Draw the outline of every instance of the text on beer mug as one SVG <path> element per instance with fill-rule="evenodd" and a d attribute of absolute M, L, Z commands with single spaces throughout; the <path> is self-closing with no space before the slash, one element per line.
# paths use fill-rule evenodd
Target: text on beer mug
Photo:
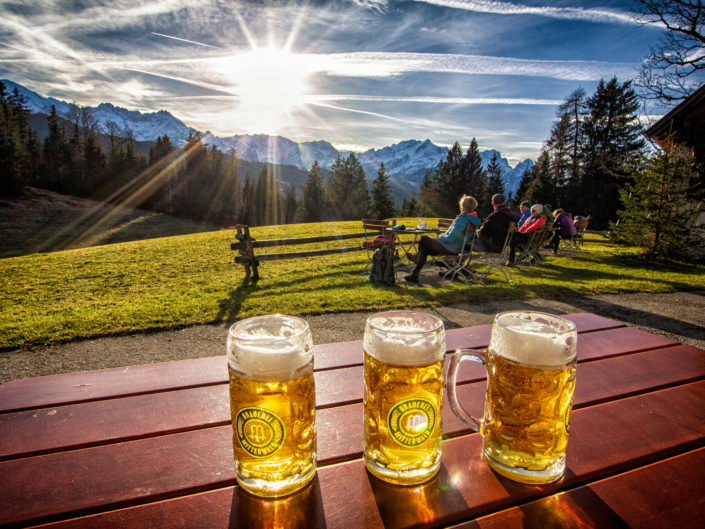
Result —
<path fill-rule="evenodd" d="M 422 483 L 435 475 L 440 465 L 442 424 L 441 417 L 443 394 L 443 359 L 445 352 L 444 322 L 432 315 L 412 312 L 393 311 L 373 315 L 367 321 L 364 337 L 364 458 L 366 466 L 371 473 L 384 480 L 403 485 Z"/>
<path fill-rule="evenodd" d="M 260 496 L 279 497 L 300 489 L 314 477 L 316 466 L 315 391 L 313 373 L 313 346 L 309 325 L 303 319 L 281 315 L 270 315 L 252 318 L 236 323 L 230 328 L 227 345 L 230 389 L 230 402 L 233 432 L 233 445 L 237 482 L 247 491 Z"/>

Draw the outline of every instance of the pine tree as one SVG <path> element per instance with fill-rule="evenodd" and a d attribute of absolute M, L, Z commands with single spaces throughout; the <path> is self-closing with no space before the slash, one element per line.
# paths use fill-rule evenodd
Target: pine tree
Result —
<path fill-rule="evenodd" d="M 522 175 L 520 182 L 515 194 L 514 199 L 514 204 L 517 205 L 524 201 L 528 201 L 528 193 L 530 189 L 534 182 L 534 175 L 533 168 L 527 168 Z"/>
<path fill-rule="evenodd" d="M 482 159 L 479 152 L 479 148 L 476 139 L 473 137 L 463 160 L 462 169 L 465 186 L 458 194 L 455 199 L 456 206 L 454 215 L 457 214 L 457 202 L 463 194 L 468 194 L 476 198 L 479 204 L 478 211 L 485 214 L 489 213 L 490 206 L 487 194 L 487 177 L 482 165 Z"/>
<path fill-rule="evenodd" d="M 293 223 L 296 215 L 298 204 L 296 197 L 296 193 L 294 185 L 288 185 L 286 193 L 284 199 L 284 219 L 283 219 L 286 224 Z"/>
<path fill-rule="evenodd" d="M 487 184 L 485 196 L 477 199 L 482 201 L 478 208 L 483 217 L 489 214 L 489 210 L 491 206 L 491 197 L 495 194 L 505 195 L 505 188 L 501 173 L 501 168 L 498 162 L 498 157 L 497 152 L 494 152 L 493 156 L 487 168 Z"/>
<path fill-rule="evenodd" d="M 607 82 L 601 80 L 594 95 L 587 102 L 589 114 L 584 121 L 585 144 L 582 151 L 583 165 L 580 181 L 578 200 L 582 215 L 592 214 L 591 225 L 597 228 L 605 228 L 609 221 L 616 219 L 616 212 L 620 205 L 619 196 L 619 180 L 627 176 L 629 167 L 635 165 L 643 154 L 644 142 L 641 136 L 641 130 L 636 112 L 639 107 L 639 101 L 630 81 L 620 84 L 615 77 Z"/>
<path fill-rule="evenodd" d="M 395 208 L 391 188 L 388 182 L 389 177 L 385 171 L 384 165 L 382 162 L 378 170 L 377 178 L 374 180 L 371 195 L 370 216 L 377 219 L 386 219 L 394 216 Z"/>
<path fill-rule="evenodd" d="M 324 199 L 323 176 L 317 161 L 315 161 L 309 171 L 307 181 L 296 214 L 296 222 L 319 222 L 323 219 L 324 203 Z"/>
<path fill-rule="evenodd" d="M 405 217 L 412 217 L 422 215 L 423 210 L 421 205 L 414 194 L 408 199 L 404 199 L 401 208 L 399 212 L 400 216 Z"/>
<path fill-rule="evenodd" d="M 548 203 L 555 204 L 555 186 L 551 169 L 550 157 L 547 151 L 543 149 L 533 168 L 533 179 L 531 187 L 527 190 L 527 200 L 532 204 L 537 203 L 544 204 Z"/>
<path fill-rule="evenodd" d="M 369 194 L 364 172 L 360 163 L 354 154 L 350 153 L 344 161 L 338 158 L 331 168 L 331 175 L 325 186 L 325 195 L 328 208 L 326 216 L 335 220 L 348 220 L 364 218 L 368 213 L 370 201 Z"/>
<path fill-rule="evenodd" d="M 697 219 L 705 209 L 702 201 L 697 198 L 699 181 L 693 154 L 683 147 L 674 146 L 669 149 L 658 151 L 641 166 L 632 167 L 630 176 L 620 190 L 620 198 L 625 208 L 618 212 L 619 222 L 610 224 L 614 238 L 643 247 L 648 257 L 689 258 L 694 256 L 694 250 L 699 250 L 701 259 L 703 250 L 703 230 L 696 227 Z"/>

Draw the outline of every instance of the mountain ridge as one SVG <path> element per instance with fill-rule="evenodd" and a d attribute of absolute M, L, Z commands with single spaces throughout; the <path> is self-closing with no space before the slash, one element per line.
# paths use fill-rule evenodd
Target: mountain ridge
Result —
<path fill-rule="evenodd" d="M 207 132 L 201 132 L 203 144 L 213 145 L 225 153 L 234 149 L 239 158 L 248 161 L 293 166 L 308 171 L 315 160 L 323 168 L 329 168 L 338 157 L 347 157 L 352 151 L 340 151 L 326 140 L 296 142 L 285 137 L 260 134 L 236 135 L 222 138 Z M 361 163 L 367 179 L 371 180 L 376 177 L 379 166 L 383 163 L 397 197 L 404 198 L 418 192 L 426 171 L 437 166 L 439 161 L 446 157 L 448 148 L 435 145 L 428 139 L 422 140 L 408 139 L 386 147 L 354 153 Z M 200 132 L 181 121 L 166 110 L 145 113 L 116 106 L 107 101 L 91 108 L 96 121 L 104 130 L 109 122 L 115 123 L 124 135 L 130 131 L 136 141 L 153 141 L 166 134 L 176 146 L 183 146 L 189 137 Z M 25 99 L 28 107 L 32 112 L 50 114 L 52 104 L 60 116 L 65 118 L 71 111 L 73 104 L 50 97 L 45 97 L 11 80 L 1 79 L 10 93 L 16 87 Z M 534 165 L 533 160 L 527 159 L 512 167 L 499 151 L 491 149 L 479 152 L 485 169 L 496 152 L 506 190 L 512 193 L 516 191 L 523 173 Z"/>

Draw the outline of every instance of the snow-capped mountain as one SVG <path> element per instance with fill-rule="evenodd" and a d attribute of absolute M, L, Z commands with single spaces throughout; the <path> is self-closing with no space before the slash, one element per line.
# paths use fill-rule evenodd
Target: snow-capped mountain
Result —
<path fill-rule="evenodd" d="M 296 142 L 280 136 L 256 135 L 239 135 L 221 138 L 207 132 L 202 135 L 204 144 L 214 145 L 224 153 L 234 149 L 240 159 L 251 161 L 289 165 L 308 170 L 316 160 L 322 168 L 329 168 L 338 157 L 347 157 L 349 152 L 339 151 L 327 141 Z M 424 141 L 408 140 L 379 149 L 373 149 L 360 153 L 355 153 L 362 165 L 368 180 L 374 179 L 382 162 L 391 178 L 392 186 L 408 195 L 418 191 L 426 170 L 437 166 L 438 162 L 446 157 L 448 149 L 434 145 L 429 139 Z M 158 137 L 168 135 L 174 145 L 183 146 L 189 137 L 197 132 L 166 111 L 147 113 L 131 111 L 105 102 L 93 108 L 93 116 L 101 131 L 107 131 L 109 122 L 115 123 L 122 132 L 131 131 L 136 141 L 155 141 Z M 42 96 L 12 81 L 2 80 L 9 95 L 16 88 L 25 99 L 28 108 L 34 113 L 50 114 L 52 104 L 60 116 L 66 118 L 70 116 L 72 105 L 54 98 Z M 514 192 L 517 188 L 522 175 L 527 168 L 533 167 L 533 161 L 528 159 L 512 168 L 499 151 L 489 150 L 480 153 L 485 169 L 496 152 L 507 192 Z"/>

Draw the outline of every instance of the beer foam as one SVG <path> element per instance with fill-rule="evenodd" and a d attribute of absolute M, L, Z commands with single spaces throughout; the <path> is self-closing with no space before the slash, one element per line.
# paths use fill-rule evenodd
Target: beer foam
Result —
<path fill-rule="evenodd" d="M 291 325 L 293 318 L 278 315 L 252 318 L 231 326 L 227 348 L 228 362 L 231 368 L 242 373 L 248 377 L 288 380 L 295 377 L 298 371 L 313 359 L 313 345 L 310 332 L 306 323 L 296 319 L 304 325 L 297 328 L 297 322 Z"/>
<path fill-rule="evenodd" d="M 552 367 L 560 366 L 576 357 L 576 344 L 577 334 L 573 325 L 569 321 L 552 315 L 539 313 L 522 313 L 518 312 L 499 315 L 493 328 L 490 346 L 493 352 L 507 359 L 527 365 Z"/>
<path fill-rule="evenodd" d="M 445 336 L 442 322 L 433 316 L 419 313 L 397 312 L 391 312 L 372 316 L 368 321 L 364 336 L 364 350 L 376 359 L 390 364 L 410 366 L 417 365 L 425 365 L 443 359 L 445 352 Z"/>

